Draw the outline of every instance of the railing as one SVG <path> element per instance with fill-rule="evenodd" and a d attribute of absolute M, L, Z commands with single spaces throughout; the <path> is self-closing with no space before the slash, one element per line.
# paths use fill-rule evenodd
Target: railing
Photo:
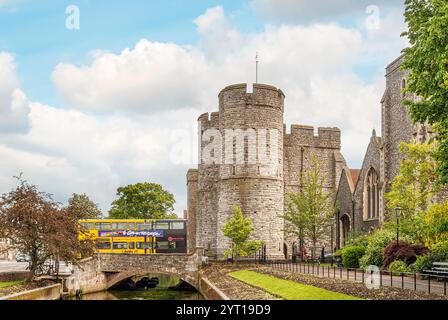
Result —
<path fill-rule="evenodd" d="M 342 268 L 334 266 L 322 265 L 314 263 L 293 263 L 289 261 L 274 261 L 259 259 L 254 260 L 255 263 L 269 267 L 275 270 L 284 271 L 297 274 L 304 274 L 324 278 L 336 279 L 348 281 L 352 281 L 362 283 L 369 285 L 373 288 L 378 287 L 389 287 L 416 291 L 443 295 L 447 296 L 447 287 L 448 277 L 444 276 L 437 276 L 428 274 L 410 273 L 380 270 L 373 270 L 367 271 L 363 269 L 358 269 Z"/>

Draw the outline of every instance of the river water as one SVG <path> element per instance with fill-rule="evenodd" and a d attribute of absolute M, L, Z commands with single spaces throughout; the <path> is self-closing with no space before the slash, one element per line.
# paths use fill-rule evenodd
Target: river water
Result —
<path fill-rule="evenodd" d="M 203 296 L 198 291 L 181 291 L 169 289 L 169 288 L 174 286 L 180 282 L 179 278 L 160 275 L 145 275 L 151 278 L 155 276 L 159 278 L 159 285 L 155 288 L 150 289 L 120 290 L 115 290 L 102 292 L 83 295 L 81 300 L 204 300 Z"/>

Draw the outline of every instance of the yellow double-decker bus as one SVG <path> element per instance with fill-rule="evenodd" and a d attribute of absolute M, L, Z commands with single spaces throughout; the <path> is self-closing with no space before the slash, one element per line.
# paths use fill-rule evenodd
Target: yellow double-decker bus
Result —
<path fill-rule="evenodd" d="M 89 219 L 89 220 L 79 220 L 79 240 L 84 241 L 89 239 L 94 241 L 97 252 L 102 253 L 152 254 L 159 253 L 186 253 L 187 249 L 187 245 L 186 220 L 182 219 L 168 220 L 146 220 L 130 219 L 126 220 L 116 219 Z"/>

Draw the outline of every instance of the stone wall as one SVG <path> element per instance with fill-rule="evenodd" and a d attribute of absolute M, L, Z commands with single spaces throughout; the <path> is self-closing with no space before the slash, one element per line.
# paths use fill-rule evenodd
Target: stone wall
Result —
<path fill-rule="evenodd" d="M 95 258 L 89 258 L 82 261 L 77 265 L 74 266 L 72 275 L 64 279 L 64 292 L 69 294 L 70 296 L 74 296 L 77 290 L 81 290 L 83 294 L 98 292 L 103 291 L 107 289 L 107 279 L 106 275 L 101 270 L 99 261 L 96 256 Z"/>
<path fill-rule="evenodd" d="M 0 300 L 38 300 L 56 300 L 60 298 L 62 292 L 62 288 L 61 284 L 57 284 L 45 287 L 22 292 L 4 297 L 1 297 Z"/>
<path fill-rule="evenodd" d="M 199 290 L 206 300 L 214 300 L 218 301 L 223 300 L 231 300 L 225 294 L 210 281 L 207 278 L 201 277 L 200 282 Z"/>
<path fill-rule="evenodd" d="M 373 135 L 367 150 L 359 177 L 358 182 L 355 187 L 354 197 L 355 201 L 355 232 L 368 232 L 375 228 L 379 225 L 381 216 L 373 219 L 367 219 L 366 209 L 364 206 L 364 199 L 365 195 L 364 193 L 366 177 L 370 169 L 372 168 L 376 171 L 380 178 L 380 187 L 383 187 L 380 174 L 381 170 L 380 164 L 381 162 L 381 149 L 382 139 Z"/>
<path fill-rule="evenodd" d="M 386 91 L 382 106 L 382 115 L 383 119 L 382 130 L 382 136 L 385 142 L 384 169 L 384 182 L 386 186 L 386 191 L 388 185 L 398 173 L 402 156 L 399 151 L 399 144 L 404 141 L 409 142 L 413 138 L 414 132 L 414 126 L 410 118 L 408 110 L 403 104 L 404 96 L 402 93 L 403 81 L 406 81 L 409 72 L 401 70 L 401 66 L 403 59 L 403 55 L 389 65 L 386 69 Z M 407 96 L 408 99 L 413 97 Z"/>
<path fill-rule="evenodd" d="M 299 192 L 302 185 L 302 178 L 306 172 L 312 169 L 313 165 L 313 156 L 318 161 L 319 169 L 321 173 L 321 178 L 324 179 L 324 190 L 328 193 L 334 193 L 338 185 L 342 170 L 346 164 L 345 160 L 340 151 L 341 147 L 341 131 L 337 128 L 318 128 L 316 136 L 314 132 L 314 127 L 302 125 L 292 125 L 289 133 L 285 133 L 284 142 L 284 170 L 285 202 L 284 207 L 287 208 L 289 199 L 287 195 L 292 192 Z M 323 247 L 326 253 L 331 252 L 331 236 L 329 231 L 327 236 L 321 238 L 317 245 L 317 250 L 316 254 L 319 255 Z M 293 242 L 300 243 L 297 238 L 285 232 L 285 243 L 288 248 L 288 255 L 291 256 L 291 246 Z M 304 245 L 308 253 L 311 253 L 312 244 L 310 239 L 305 239 Z"/>
<path fill-rule="evenodd" d="M 192 254 L 161 254 L 147 255 L 125 254 L 98 254 L 94 257 L 83 260 L 75 267 L 72 275 L 64 279 L 64 292 L 72 296 L 79 290 L 84 294 L 104 291 L 115 285 L 121 281 L 136 275 L 144 275 L 150 273 L 173 275 L 178 277 L 198 289 L 199 273 L 199 269 L 202 263 L 203 252 L 203 248 L 197 248 Z"/>
<path fill-rule="evenodd" d="M 183 218 L 187 219 L 187 242 L 188 252 L 193 252 L 197 245 L 196 241 L 197 225 L 197 216 L 198 194 L 198 171 L 195 169 L 190 169 L 187 174 L 187 192 L 188 210 L 186 210 L 186 216 Z"/>
<path fill-rule="evenodd" d="M 354 219 L 353 214 L 353 194 L 355 187 L 351 175 L 349 168 L 345 167 L 342 172 L 341 177 L 337 191 L 335 201 L 335 206 L 337 210 L 336 218 L 334 223 L 332 232 L 330 232 L 333 238 L 333 249 L 336 248 L 337 249 L 343 246 L 345 240 L 340 232 L 342 223 L 341 219 L 345 214 L 350 220 L 351 229 L 354 223 L 358 223 L 358 219 Z"/>

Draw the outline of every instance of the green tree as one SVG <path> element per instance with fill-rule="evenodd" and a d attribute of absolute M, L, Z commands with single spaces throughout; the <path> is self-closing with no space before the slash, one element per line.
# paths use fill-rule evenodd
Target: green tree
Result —
<path fill-rule="evenodd" d="M 426 237 L 425 245 L 431 248 L 436 244 L 448 241 L 448 201 L 441 203 L 435 203 L 429 207 L 425 216 L 425 239 Z"/>
<path fill-rule="evenodd" d="M 250 218 L 244 216 L 240 207 L 235 205 L 232 209 L 232 216 L 221 229 L 224 235 L 231 240 L 231 248 L 225 251 L 225 255 L 234 257 L 236 258 L 241 256 L 245 257 L 249 256 L 253 254 L 263 246 L 264 242 L 256 240 L 250 240 L 250 236 L 254 229 L 251 222 Z"/>
<path fill-rule="evenodd" d="M 92 201 L 87 195 L 83 194 L 79 195 L 80 194 L 73 194 L 71 198 L 68 201 L 68 207 L 72 212 L 76 212 L 76 215 L 81 219 L 94 219 L 99 218 L 103 215 L 97 204 Z"/>
<path fill-rule="evenodd" d="M 438 169 L 440 181 L 444 184 L 448 183 L 448 49 L 448 2 L 444 0 L 406 0 L 405 18 L 408 26 L 408 31 L 403 34 L 408 37 L 411 46 L 404 50 L 405 57 L 402 68 L 410 71 L 410 73 L 405 92 L 417 95 L 420 98 L 415 101 L 411 100 L 405 102 L 410 108 L 410 113 L 414 121 L 422 123 L 428 122 L 437 131 L 437 138 L 440 144 L 435 156 L 438 161 Z"/>
<path fill-rule="evenodd" d="M 440 186 L 436 181 L 438 180 L 437 169 L 437 165 L 433 158 L 433 154 L 437 148 L 436 142 L 425 143 L 421 144 L 407 143 L 403 142 L 400 146 L 400 151 L 404 157 L 401 162 L 399 174 L 394 179 L 391 185 L 391 189 L 386 195 L 389 220 L 386 224 L 387 228 L 395 229 L 396 227 L 394 216 L 394 209 L 398 207 L 402 208 L 400 219 L 400 233 L 410 237 L 420 243 L 424 244 L 427 225 L 425 222 L 425 216 L 428 209 L 435 201 L 437 194 L 440 190 Z"/>
<path fill-rule="evenodd" d="M 307 238 L 312 241 L 312 257 L 316 259 L 317 243 L 323 236 L 328 236 L 330 225 L 330 220 L 334 214 L 332 206 L 332 199 L 333 193 L 324 191 L 325 178 L 320 169 L 316 156 L 312 156 L 312 168 L 303 175 L 300 189 L 298 193 L 293 192 L 288 194 L 289 199 L 288 208 L 283 216 L 287 224 L 287 230 L 298 236 L 300 239 Z"/>
<path fill-rule="evenodd" d="M 164 189 L 161 185 L 152 183 L 138 183 L 118 188 L 117 193 L 118 199 L 112 203 L 112 207 L 109 212 L 109 216 L 114 219 L 173 219 L 178 217 L 173 213 L 175 200 L 173 195 Z"/>

